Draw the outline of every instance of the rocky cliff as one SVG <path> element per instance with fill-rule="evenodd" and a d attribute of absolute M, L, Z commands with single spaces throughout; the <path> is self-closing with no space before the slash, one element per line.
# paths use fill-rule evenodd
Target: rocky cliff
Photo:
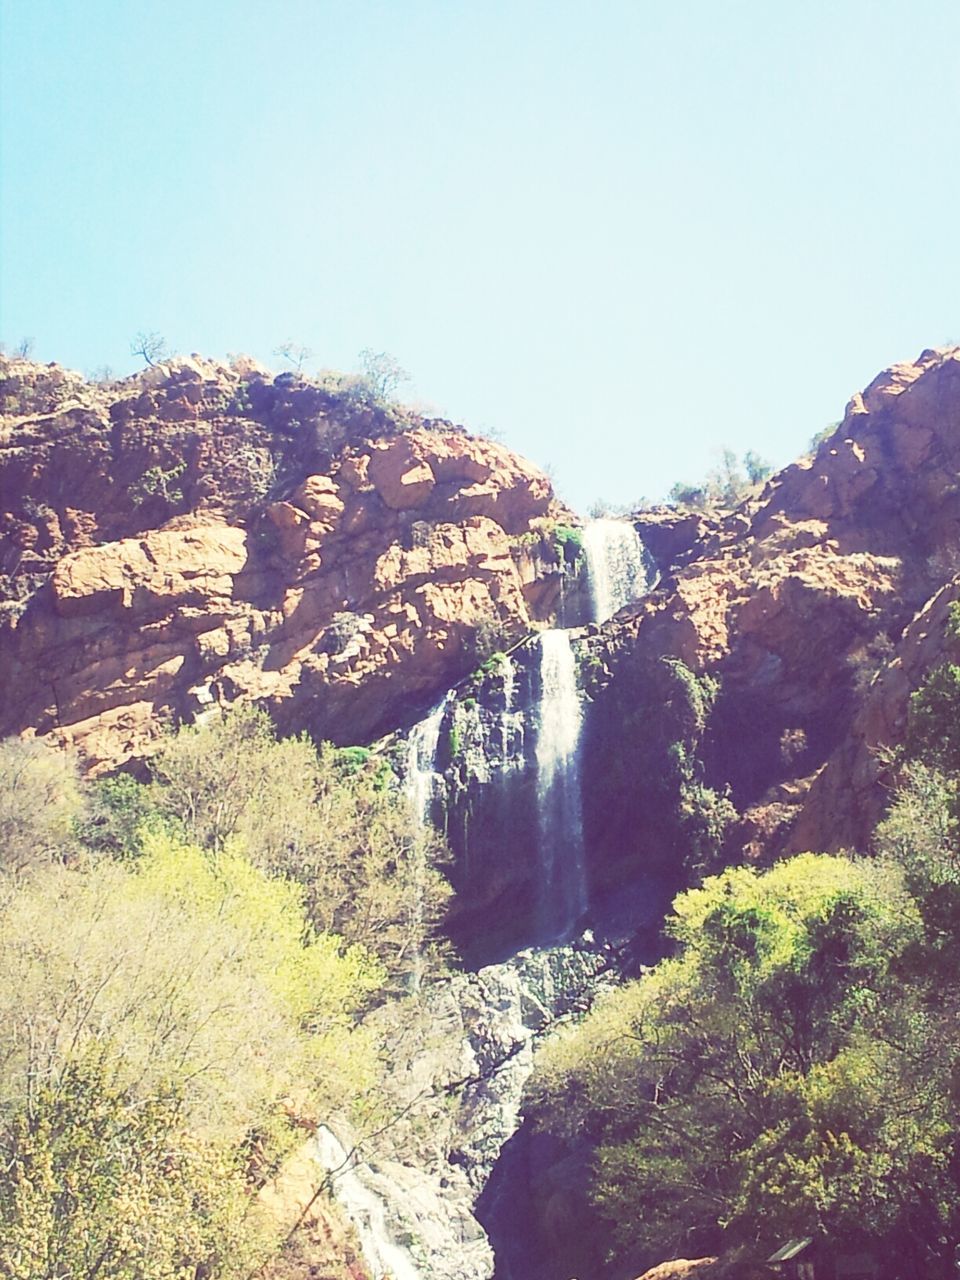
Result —
<path fill-rule="evenodd" d="M 711 517 L 663 511 L 638 514 L 636 525 L 662 571 L 661 586 L 609 628 L 597 651 L 611 674 L 595 699 L 593 768 L 586 784 L 597 838 L 612 858 L 622 847 L 662 849 L 664 816 L 678 800 L 650 752 L 651 740 L 660 754 L 677 742 L 687 754 L 687 782 L 713 792 L 724 860 L 769 856 L 788 849 L 865 847 L 884 801 L 883 777 L 875 749 L 902 740 L 908 696 L 941 652 L 946 606 L 958 591 L 952 577 L 960 565 L 960 348 L 924 352 L 916 362 L 889 368 L 850 402 L 843 420 L 812 454 L 784 470 L 735 512 Z M 708 685 L 702 724 L 692 731 L 669 673 L 679 664 Z M 626 810 L 611 814 L 612 788 L 618 791 Z"/>
<path fill-rule="evenodd" d="M 844 421 L 807 457 L 777 476 L 734 511 L 706 513 L 662 509 L 636 513 L 633 520 L 661 575 L 653 591 L 602 626 L 581 626 L 571 633 L 585 699 L 581 757 L 585 851 L 593 906 L 632 902 L 633 926 L 648 925 L 675 891 L 701 872 L 741 858 L 764 860 L 797 849 L 866 848 L 888 792 L 876 749 L 902 740 L 908 699 L 941 652 L 952 570 L 960 557 L 960 351 L 927 352 L 914 364 L 889 370 L 852 401 Z M 463 946 L 482 937 L 488 960 L 533 937 L 540 878 L 536 755 L 540 650 L 534 639 L 470 678 L 447 703 L 439 726 L 437 760 L 445 796 L 432 815 L 446 830 L 456 854 L 454 879 L 459 892 L 453 926 Z"/>
<path fill-rule="evenodd" d="M 561 511 L 543 474 L 499 445 L 469 436 L 453 425 L 341 395 L 288 373 L 274 377 L 251 362 L 216 363 L 192 356 L 108 385 L 92 384 L 58 367 L 7 359 L 0 381 L 0 591 L 3 595 L 0 660 L 5 680 L 0 733 L 35 732 L 77 750 L 91 772 L 114 768 L 145 753 L 160 724 L 242 699 L 268 705 L 280 725 L 346 743 L 367 740 L 408 718 L 437 691 L 464 675 L 486 650 L 522 633 L 554 608 L 560 567 L 549 529 Z"/>
<path fill-rule="evenodd" d="M 457 904 L 448 923 L 472 962 L 497 960 L 534 938 L 545 873 L 539 752 L 545 679 L 536 627 L 589 618 L 589 587 L 572 515 L 557 503 L 546 477 L 505 449 L 452 426 L 243 361 L 228 366 L 191 356 L 118 383 L 92 384 L 57 367 L 8 360 L 0 372 L 0 733 L 35 733 L 75 750 L 92 774 L 138 763 L 164 725 L 247 700 L 266 706 L 282 728 L 359 744 L 412 726 L 434 707 L 424 797 L 453 844 Z M 523 1132 L 497 1157 L 516 1125 L 534 1040 L 606 976 L 610 939 L 634 938 L 616 954 L 625 973 L 655 957 L 657 925 L 674 888 L 723 862 L 807 849 L 866 848 L 888 791 L 882 749 L 902 741 L 910 694 L 940 657 L 949 605 L 960 597 L 960 348 L 950 348 L 889 369 L 852 400 L 835 432 L 731 512 L 638 511 L 632 519 L 660 575 L 653 589 L 608 621 L 575 626 L 565 639 L 578 673 L 568 692 L 577 711 L 577 787 L 582 797 L 582 852 L 592 919 L 600 939 L 460 976 L 430 995 L 429 1024 L 448 1028 L 457 1051 L 438 1065 L 421 1046 L 395 1058 L 400 1086 L 455 1098 L 451 1116 L 432 1130 L 437 1149 L 359 1177 L 361 1198 L 374 1188 L 390 1238 L 417 1241 L 433 1275 L 462 1274 L 467 1245 L 473 1274 L 489 1274 L 490 1250 L 473 1216 L 474 1204 L 502 1253 L 531 1231 L 543 1242 L 543 1276 L 560 1274 L 549 1243 L 579 1229 L 574 1202 L 584 1179 L 577 1152 L 529 1150 Z M 416 1200 L 417 1214 L 391 1211 L 388 1183 Z M 567 941 L 585 924 L 581 917 L 565 923 Z M 524 1175 L 538 1194 L 516 1197 Z M 524 1256 L 515 1273 L 541 1275 Z"/>

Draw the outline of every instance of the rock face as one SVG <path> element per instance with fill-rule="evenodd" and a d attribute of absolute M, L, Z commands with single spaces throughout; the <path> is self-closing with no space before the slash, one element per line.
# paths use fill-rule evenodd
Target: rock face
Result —
<path fill-rule="evenodd" d="M 195 718 L 214 706 L 253 700 L 269 708 L 280 727 L 356 744 L 408 725 L 459 682 L 438 730 L 435 771 L 447 790 L 440 818 L 456 846 L 461 942 L 501 929 L 504 953 L 534 915 L 538 884 L 533 707 L 541 693 L 530 643 L 469 678 L 483 657 L 522 639 L 536 622 L 583 623 L 589 594 L 572 539 L 555 535 L 569 521 L 542 474 L 498 445 L 286 375 L 274 378 L 248 361 L 228 367 L 192 356 L 103 387 L 56 368 L 9 360 L 0 371 L 0 734 L 34 732 L 77 749 L 91 773 L 141 760 L 164 721 Z M 878 749 L 902 740 L 909 695 L 941 656 L 947 611 L 960 594 L 960 348 L 949 348 L 889 369 L 853 400 L 834 434 L 733 512 L 709 516 L 659 509 L 634 518 L 660 574 L 658 588 L 602 626 L 581 626 L 573 640 L 584 707 L 579 767 L 591 907 L 615 895 L 626 936 L 695 870 L 802 849 L 865 848 L 886 796 Z M 463 975 L 430 993 L 426 1022 L 444 1041 L 439 1059 L 423 1046 L 397 1056 L 397 1089 L 455 1099 L 433 1149 L 404 1162 L 419 1140 L 397 1128 L 403 1151 L 370 1158 L 366 1186 L 384 1206 L 384 1231 L 432 1276 L 488 1277 L 492 1258 L 473 1209 L 495 1234 L 521 1179 L 509 1170 L 511 1154 L 531 1172 L 544 1266 L 560 1273 L 549 1243 L 578 1232 L 574 1186 L 584 1180 L 570 1153 L 509 1147 L 535 1039 L 602 981 L 605 957 L 593 948 L 557 948 Z M 625 886 L 640 882 L 644 907 Z"/>
<path fill-rule="evenodd" d="M 560 511 L 544 475 L 506 450 L 451 426 L 352 402 L 286 374 L 274 379 L 248 364 L 229 367 L 193 357 L 107 387 L 92 386 L 62 370 L 12 360 L 0 385 L 4 418 L 0 449 L 0 586 L 6 600 L 0 620 L 0 662 L 6 679 L 0 733 L 32 731 L 78 749 L 91 772 L 112 768 L 144 754 L 161 723 L 239 699 L 266 704 L 284 729 L 302 729 L 343 743 L 365 741 L 396 724 L 475 665 L 479 653 L 520 634 L 556 607 L 560 568 L 548 531 Z"/>
<path fill-rule="evenodd" d="M 664 576 L 660 588 L 634 608 L 632 620 L 606 628 L 597 656 L 610 675 L 597 689 L 584 775 L 597 864 L 615 864 L 631 851 L 665 849 L 664 816 L 691 804 L 691 788 L 708 788 L 727 814 L 718 858 L 765 857 L 800 847 L 833 848 L 865 843 L 882 803 L 881 778 L 871 750 L 901 736 L 907 697 L 936 657 L 948 596 L 910 623 L 960 563 L 960 348 L 926 352 L 913 364 L 893 366 L 850 402 L 843 422 L 816 452 L 771 480 L 759 496 L 718 521 L 661 512 L 641 513 L 637 523 Z M 694 733 L 679 714 L 678 695 L 666 688 L 665 665 L 716 682 L 704 724 Z M 672 715 L 689 767 L 685 796 L 650 760 L 644 745 L 664 732 Z M 899 652 L 899 657 L 864 703 L 870 680 Z"/>
<path fill-rule="evenodd" d="M 916 365 L 882 378 L 852 404 L 846 420 L 813 456 L 788 469 L 736 512 L 710 517 L 661 509 L 639 514 L 634 520 L 661 574 L 659 587 L 602 627 L 579 628 L 573 640 L 585 706 L 580 758 L 585 843 L 594 923 L 604 924 L 605 901 L 642 882 L 644 892 L 632 906 L 634 927 L 649 923 L 639 900 L 662 907 L 693 875 L 745 857 L 758 861 L 801 849 L 865 848 L 887 795 L 875 749 L 902 739 L 908 696 L 940 654 L 950 590 L 924 609 L 960 555 L 960 497 L 947 480 L 960 474 L 960 352 L 927 353 Z M 477 957 L 471 939 L 483 938 L 486 960 L 532 938 L 541 869 L 537 860 L 537 648 L 534 642 L 460 687 L 443 714 L 437 762 L 445 800 L 433 812 L 457 853 L 453 876 L 458 892 L 454 930 L 467 955 Z"/>
<path fill-rule="evenodd" d="M 876 675 L 855 715 L 844 741 L 814 780 L 787 843 L 788 853 L 812 849 L 832 852 L 847 849 L 869 849 L 872 834 L 888 800 L 894 779 L 884 753 L 904 741 L 910 695 L 943 657 L 946 647 L 946 629 L 950 606 L 960 600 L 960 578 L 955 578 L 936 594 L 906 627 L 893 659 Z"/>
<path fill-rule="evenodd" d="M 227 366 L 192 356 L 110 385 L 91 384 L 57 367 L 6 360 L 0 381 L 0 667 L 4 682 L 0 733 L 35 732 L 78 749 L 90 771 L 111 769 L 145 755 L 160 724 L 242 699 L 267 705 L 280 726 L 345 743 L 366 741 L 412 720 L 489 653 L 559 614 L 566 585 L 565 622 L 578 622 L 586 588 L 571 541 L 560 547 L 551 530 L 572 517 L 557 506 L 544 476 L 503 448 L 450 426 L 353 400 L 288 373 L 274 378 L 248 360 Z M 584 729 L 585 822 L 594 885 L 613 882 L 630 859 L 651 851 L 669 860 L 690 831 L 675 819 L 693 787 L 706 787 L 724 805 L 723 857 L 764 857 L 806 841 L 827 847 L 864 840 L 882 791 L 869 756 L 876 741 L 897 735 L 908 689 L 929 656 L 905 657 L 878 689 L 884 710 L 860 705 L 870 678 L 893 657 L 906 625 L 960 565 L 960 351 L 954 347 L 888 370 L 852 400 L 842 423 L 813 455 L 788 468 L 736 512 L 712 516 L 661 509 L 637 514 L 636 524 L 662 576 L 657 591 L 581 646 L 581 681 L 592 701 Z M 664 681 L 665 661 L 719 683 L 707 721 L 693 732 Z M 649 760 L 682 742 L 687 756 L 686 797 Z M 486 900 L 524 889 L 501 857 Z M 454 819 L 468 822 L 473 799 Z"/>

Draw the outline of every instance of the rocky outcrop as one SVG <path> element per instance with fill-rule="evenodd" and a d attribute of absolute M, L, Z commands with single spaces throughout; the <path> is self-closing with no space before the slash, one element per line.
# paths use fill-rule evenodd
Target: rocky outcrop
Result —
<path fill-rule="evenodd" d="M 504 1147 L 520 1125 L 520 1104 L 538 1040 L 562 1020 L 587 1009 L 596 995 L 616 982 L 615 958 L 608 949 L 579 944 L 520 953 L 509 962 L 458 975 L 426 992 L 419 1022 L 409 1013 L 404 1036 L 391 1038 L 393 1107 L 398 1119 L 371 1142 L 363 1142 L 342 1118 L 321 1129 L 313 1155 L 332 1173 L 332 1194 L 355 1224 L 370 1272 L 410 1280 L 488 1280 L 494 1269 L 494 1251 L 477 1217 L 477 1204 Z M 487 1203 L 482 1211 L 483 1222 L 496 1234 L 497 1210 Z"/>
<path fill-rule="evenodd" d="M 343 742 L 362 742 L 397 724 L 475 665 L 479 652 L 520 635 L 555 606 L 560 576 L 548 529 L 558 509 L 546 477 L 499 445 L 394 411 L 356 406 L 287 374 L 274 379 L 249 364 L 230 368 L 192 357 L 109 387 L 95 387 L 61 371 L 12 361 L 0 389 L 8 413 L 0 446 L 0 584 L 7 597 L 0 627 L 0 662 L 7 677 L 0 733 L 35 732 L 77 749 L 91 771 L 110 769 L 142 755 L 164 721 L 193 717 L 212 705 L 252 699 L 270 708 L 281 727 Z"/>
<path fill-rule="evenodd" d="M 643 757 L 644 725 L 635 723 L 638 705 L 655 705 L 659 663 L 678 660 L 696 676 L 716 680 L 718 689 L 690 776 L 735 807 L 737 820 L 723 831 L 723 858 L 766 857 L 801 844 L 829 848 L 862 842 L 880 810 L 879 775 L 870 755 L 875 744 L 899 740 L 910 672 L 920 667 L 907 634 L 903 656 L 865 708 L 859 710 L 871 676 L 889 660 L 913 616 L 952 573 L 960 550 L 960 348 L 925 352 L 914 364 L 893 366 L 851 401 L 842 424 L 812 455 L 789 467 L 738 510 L 716 520 L 660 512 L 642 513 L 635 518 L 664 574 L 660 587 L 632 610 L 632 617 L 606 628 L 600 658 L 610 673 L 609 694 L 599 689 L 587 783 L 604 815 L 611 813 L 609 761 Z M 690 803 L 648 772 L 620 789 L 627 811 L 597 859 L 622 859 L 624 831 L 637 851 L 662 848 L 662 832 L 652 815 Z M 837 760 L 816 783 L 817 774 L 836 752 Z M 790 831 L 802 808 L 805 817 L 792 836 Z"/>
<path fill-rule="evenodd" d="M 788 853 L 812 849 L 832 852 L 848 849 L 869 850 L 876 824 L 881 817 L 896 780 L 892 752 L 905 740 L 910 695 L 921 686 L 926 675 L 943 659 L 947 646 L 946 630 L 951 606 L 960 599 L 960 577 L 938 591 L 906 628 L 891 661 L 875 674 L 841 745 L 813 781 L 787 842 Z"/>
<path fill-rule="evenodd" d="M 326 1172 L 315 1156 L 315 1144 L 312 1140 L 303 1144 L 285 1160 L 278 1171 L 260 1190 L 254 1203 L 253 1212 L 259 1214 L 273 1237 L 284 1242 L 278 1255 L 260 1269 L 261 1280 L 299 1280 L 303 1277 L 322 1275 L 328 1280 L 376 1280 L 364 1262 L 358 1239 L 331 1196 L 326 1180 Z"/>
<path fill-rule="evenodd" d="M 960 526 L 931 515 L 938 538 L 902 511 L 921 511 L 930 482 L 923 468 L 957 465 L 950 405 L 959 400 L 956 352 L 926 358 L 904 395 L 919 394 L 928 379 L 939 382 L 933 422 L 923 441 L 944 437 L 915 473 L 877 462 L 896 520 L 876 525 L 870 488 L 850 480 L 851 459 L 876 453 L 888 429 L 859 412 L 811 457 L 787 471 L 735 512 L 707 515 L 658 509 L 633 518 L 662 574 L 658 587 L 605 625 L 580 627 L 573 640 L 585 703 L 580 759 L 586 856 L 594 921 L 629 897 L 635 926 L 644 925 L 696 874 L 742 858 L 765 860 L 798 848 L 864 847 L 886 796 L 873 748 L 900 740 L 907 695 L 922 677 L 923 660 L 908 657 L 911 617 L 942 578 L 960 539 Z M 539 649 L 534 641 L 519 646 L 459 687 L 442 712 L 436 765 L 444 794 L 432 813 L 456 852 L 451 874 L 458 892 L 449 926 L 468 959 L 482 963 L 534 938 L 540 879 L 536 743 L 538 727 Z M 882 709 L 863 703 L 872 679 L 897 652 L 903 634 L 904 657 L 882 680 Z M 572 574 L 567 580 L 562 619 L 576 622 Z M 802 518 L 789 520 L 782 488 L 791 487 Z M 854 449 L 843 431 L 856 428 L 864 440 Z M 938 650 L 934 636 L 923 661 Z"/>
<path fill-rule="evenodd" d="M 711 1267 L 717 1261 L 716 1257 L 707 1257 L 695 1260 L 678 1259 L 660 1264 L 644 1273 L 638 1280 L 690 1280 L 694 1277 L 706 1277 Z"/>
<path fill-rule="evenodd" d="M 91 770 L 106 770 L 143 755 L 159 725 L 240 699 L 262 702 L 283 727 L 356 743 L 410 721 L 488 653 L 556 616 L 563 586 L 576 615 L 576 558 L 552 536 L 561 513 L 544 476 L 496 444 L 471 438 L 455 427 L 357 401 L 291 374 L 273 377 L 250 361 L 227 366 L 191 356 L 118 383 L 92 384 L 56 367 L 8 360 L 0 386 L 4 416 L 0 449 L 0 654 L 5 684 L 0 733 L 33 731 L 78 748 Z M 591 751 L 585 774 L 604 809 L 601 864 L 621 865 L 627 828 L 637 851 L 661 841 L 648 816 L 665 802 L 654 777 L 632 788 L 617 823 L 604 785 L 636 752 L 645 727 L 626 722 L 659 682 L 658 667 L 666 658 L 720 684 L 691 776 L 736 807 L 737 823 L 725 831 L 725 856 L 766 857 L 801 838 L 831 843 L 861 837 L 863 828 L 840 819 L 833 834 L 810 816 L 836 778 L 864 799 L 873 730 L 860 726 L 862 691 L 892 653 L 911 618 L 954 571 L 960 550 L 960 350 L 953 347 L 889 369 L 851 401 L 841 426 L 810 456 L 787 468 L 735 512 L 707 515 L 661 509 L 634 518 L 661 575 L 659 588 L 590 643 Z M 849 758 L 814 782 L 835 751 Z M 789 827 L 805 805 L 805 819 L 793 837 Z"/>

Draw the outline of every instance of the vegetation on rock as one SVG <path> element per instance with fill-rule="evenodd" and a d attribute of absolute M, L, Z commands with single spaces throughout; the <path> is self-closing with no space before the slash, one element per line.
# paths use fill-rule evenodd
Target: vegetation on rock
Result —
<path fill-rule="evenodd" d="M 728 508 L 736 506 L 772 474 L 772 467 L 753 450 L 746 452 L 740 463 L 733 451 L 728 448 L 723 450 L 719 465 L 712 469 L 703 480 L 697 483 L 677 482 L 671 489 L 668 496 L 670 502 L 680 507 L 702 510 L 719 507 Z"/>

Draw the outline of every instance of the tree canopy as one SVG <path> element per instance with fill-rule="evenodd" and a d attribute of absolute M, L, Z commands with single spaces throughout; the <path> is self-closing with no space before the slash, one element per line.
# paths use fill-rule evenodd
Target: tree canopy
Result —
<path fill-rule="evenodd" d="M 382 1030 L 392 1019 L 367 1016 L 442 960 L 433 934 L 449 890 L 436 866 L 442 854 L 438 839 L 424 835 L 388 765 L 362 751 L 342 752 L 298 738 L 278 740 L 266 716 L 245 708 L 201 727 L 185 728 L 163 740 L 144 783 L 125 776 L 82 785 L 71 759 L 38 743 L 0 743 L 0 1026 L 0 1274 L 19 1280 L 241 1280 L 268 1257 L 278 1244 L 252 1196 L 298 1139 L 298 1127 L 343 1111 L 365 1133 L 392 1121 L 396 1101 L 383 1086 L 390 1049 Z"/>
<path fill-rule="evenodd" d="M 212 855 L 167 835 L 150 835 L 135 866 L 103 861 L 82 871 L 48 865 L 17 886 L 6 884 L 0 904 L 0 1018 L 5 1029 L 0 1058 L 0 1159 L 11 1174 L 0 1186 L 0 1271 L 16 1280 L 105 1275 L 155 1280 L 190 1275 L 202 1263 L 211 1275 L 236 1276 L 265 1248 L 246 1196 L 249 1144 L 255 1134 L 274 1157 L 284 1153 L 285 1110 L 294 1098 L 310 1096 L 312 1107 L 344 1106 L 372 1083 L 375 1064 L 355 1023 L 355 1013 L 384 976 L 371 954 L 309 928 L 296 886 L 267 876 L 230 848 Z"/>
<path fill-rule="evenodd" d="M 900 870 L 891 863 L 804 854 L 764 872 L 735 868 L 678 897 L 668 929 L 678 949 L 641 980 L 615 991 L 576 1029 L 549 1045 L 541 1055 L 534 1095 L 540 1125 L 595 1147 L 592 1198 L 611 1228 L 616 1257 L 641 1269 L 674 1251 L 702 1251 L 823 1231 L 845 1241 L 894 1240 L 910 1276 L 941 1274 L 930 1269 L 959 1228 L 954 1177 L 953 1107 L 947 1080 L 924 1078 L 916 1041 L 918 1002 L 900 995 L 906 957 L 922 942 L 922 916 Z"/>

